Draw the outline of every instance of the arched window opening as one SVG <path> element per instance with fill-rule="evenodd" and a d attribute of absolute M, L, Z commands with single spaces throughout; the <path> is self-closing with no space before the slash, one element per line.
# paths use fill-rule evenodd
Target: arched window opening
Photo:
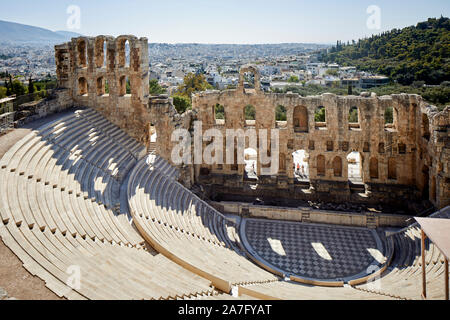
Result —
<path fill-rule="evenodd" d="M 104 41 L 103 44 L 103 67 L 107 68 L 108 58 L 108 54 L 107 41 Z"/>
<path fill-rule="evenodd" d="M 258 179 L 257 174 L 258 165 L 257 156 L 257 151 L 251 148 L 247 148 L 244 152 L 245 170 L 245 179 L 250 180 L 256 180 Z"/>
<path fill-rule="evenodd" d="M 396 180 L 397 178 L 397 165 L 396 158 L 391 157 L 391 158 L 388 159 L 388 179 L 391 180 Z"/>
<path fill-rule="evenodd" d="M 392 107 L 387 107 L 385 110 L 385 129 L 389 131 L 396 131 L 397 129 L 397 119 L 398 113 L 396 109 Z"/>
<path fill-rule="evenodd" d="M 326 130 L 327 127 L 326 110 L 324 106 L 320 106 L 316 108 L 315 115 L 315 124 L 316 130 Z"/>
<path fill-rule="evenodd" d="M 225 123 L 225 113 L 224 106 L 219 104 L 217 104 L 213 107 L 214 117 L 215 121 L 217 125 L 224 125 Z"/>
<path fill-rule="evenodd" d="M 350 153 L 347 157 L 348 167 L 348 180 L 354 184 L 360 184 L 363 182 L 362 175 L 362 158 L 360 153 L 355 151 Z"/>
<path fill-rule="evenodd" d="M 326 163 L 325 156 L 321 155 L 317 156 L 317 176 L 325 176 L 326 174 Z"/>
<path fill-rule="evenodd" d="M 348 117 L 349 125 L 349 129 L 352 130 L 359 129 L 361 128 L 360 124 L 360 120 L 359 109 L 355 106 L 354 106 L 350 108 L 349 113 L 349 119 Z"/>
<path fill-rule="evenodd" d="M 255 89 L 255 74 L 252 72 L 248 72 L 244 73 L 244 89 Z"/>
<path fill-rule="evenodd" d="M 121 39 L 118 45 L 119 65 L 120 68 L 126 68 L 130 67 L 130 44 L 128 40 L 126 39 Z"/>
<path fill-rule="evenodd" d="M 302 106 L 296 106 L 294 110 L 294 128 L 295 132 L 307 132 L 309 131 L 308 120 L 308 113 L 306 107 Z"/>
<path fill-rule="evenodd" d="M 86 68 L 87 66 L 87 47 L 85 39 L 78 42 L 78 63 L 80 68 Z"/>
<path fill-rule="evenodd" d="M 78 81 L 78 92 L 80 96 L 87 96 L 88 94 L 88 83 L 86 79 L 87 78 L 81 77 Z"/>
<path fill-rule="evenodd" d="M 106 56 L 106 52 L 105 48 L 106 46 L 106 42 L 104 39 L 100 38 L 98 39 L 96 39 L 95 48 L 95 62 L 96 68 L 101 68 L 105 66 Z"/>
<path fill-rule="evenodd" d="M 100 96 L 104 95 L 105 94 L 105 90 L 104 77 L 101 77 L 97 78 L 97 95 Z"/>
<path fill-rule="evenodd" d="M 119 82 L 119 96 L 123 96 L 131 94 L 131 88 L 129 78 L 126 76 L 121 76 Z"/>
<path fill-rule="evenodd" d="M 370 174 L 370 178 L 373 179 L 378 179 L 379 177 L 379 171 L 378 162 L 377 158 L 371 158 L 370 161 L 370 165 L 369 163 L 370 169 L 369 167 Z"/>
<path fill-rule="evenodd" d="M 338 156 L 336 156 L 333 161 L 333 167 L 334 177 L 342 177 L 342 158 Z"/>
<path fill-rule="evenodd" d="M 280 128 L 282 128 L 286 127 L 287 123 L 287 112 L 286 108 L 282 105 L 278 105 L 276 108 L 275 112 L 275 116 L 276 126 Z"/>
<path fill-rule="evenodd" d="M 131 58 L 131 53 L 130 44 L 128 40 L 125 43 L 125 67 L 128 68 L 130 67 L 131 63 L 130 64 Z"/>

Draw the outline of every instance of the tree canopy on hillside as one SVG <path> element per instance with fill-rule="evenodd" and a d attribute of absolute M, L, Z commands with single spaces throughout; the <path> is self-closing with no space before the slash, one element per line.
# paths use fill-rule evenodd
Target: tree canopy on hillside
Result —
<path fill-rule="evenodd" d="M 345 66 L 355 65 L 360 70 L 374 72 L 388 76 L 404 85 L 410 85 L 415 81 L 424 81 L 429 85 L 438 85 L 444 81 L 450 80 L 450 20 L 446 16 L 438 19 L 431 18 L 414 26 L 408 27 L 400 30 L 396 29 L 348 44 L 343 43 L 339 41 L 328 53 L 324 53 L 320 59 L 324 62 L 333 62 Z"/>

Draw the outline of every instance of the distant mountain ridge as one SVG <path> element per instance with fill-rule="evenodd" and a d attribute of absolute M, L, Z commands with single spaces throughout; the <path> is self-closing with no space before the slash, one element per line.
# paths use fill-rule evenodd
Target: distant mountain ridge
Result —
<path fill-rule="evenodd" d="M 0 20 L 0 43 L 19 44 L 55 44 L 64 42 L 69 40 L 73 37 L 77 37 L 82 35 L 76 33 L 64 31 L 57 31 L 55 32 L 47 29 L 11 22 Z"/>

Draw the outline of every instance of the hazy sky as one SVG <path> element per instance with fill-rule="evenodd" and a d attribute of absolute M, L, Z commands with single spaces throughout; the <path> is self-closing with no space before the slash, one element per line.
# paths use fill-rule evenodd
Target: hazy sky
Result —
<path fill-rule="evenodd" d="M 13 0 L 1 2 L 0 19 L 47 28 L 53 30 L 67 30 L 89 35 L 105 34 L 115 36 L 122 34 L 133 34 L 139 37 L 148 37 L 150 42 L 185 43 L 279 43 L 288 42 L 333 43 L 338 39 L 346 41 L 359 38 L 386 30 L 413 25 L 430 17 L 450 16 L 450 0 L 444 0 L 334 0 L 273 0 L 139 0 L 38 0 Z M 374 30 L 367 27 L 367 21 L 371 15 L 366 12 L 370 4 L 380 7 L 381 29 Z M 66 11 L 70 5 L 77 5 L 80 9 L 80 29 L 68 30 L 67 23 L 69 16 Z"/>

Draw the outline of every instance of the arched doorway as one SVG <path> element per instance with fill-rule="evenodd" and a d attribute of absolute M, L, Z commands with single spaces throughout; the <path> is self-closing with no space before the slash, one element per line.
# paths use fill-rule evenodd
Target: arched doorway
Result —
<path fill-rule="evenodd" d="M 356 184 L 361 184 L 363 183 L 362 174 L 362 158 L 360 153 L 356 151 L 352 151 L 347 157 L 348 167 L 348 179 L 351 183 Z"/>
<path fill-rule="evenodd" d="M 309 154 L 304 150 L 297 150 L 292 154 L 293 158 L 293 162 L 294 176 L 295 179 L 300 182 L 310 182 L 309 163 Z"/>
<path fill-rule="evenodd" d="M 257 157 L 258 155 L 256 150 L 252 148 L 246 148 L 244 152 L 244 159 L 245 163 L 244 178 L 248 180 L 257 180 L 258 178 L 257 174 L 258 172 L 258 166 Z"/>
<path fill-rule="evenodd" d="M 295 132 L 307 132 L 309 131 L 308 120 L 308 113 L 306 107 L 302 106 L 296 106 L 294 110 L 294 118 L 293 116 L 294 122 L 294 128 Z"/>

